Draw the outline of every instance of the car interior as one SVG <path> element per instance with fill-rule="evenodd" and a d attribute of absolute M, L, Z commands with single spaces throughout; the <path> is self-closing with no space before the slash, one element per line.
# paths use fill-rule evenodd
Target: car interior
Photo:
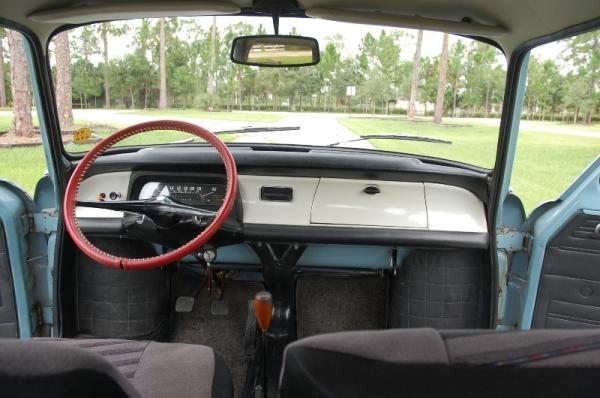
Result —
<path fill-rule="evenodd" d="M 28 42 L 31 77 L 50 171 L 38 184 L 35 206 L 56 211 L 35 216 L 36 232 L 54 223 L 54 235 L 42 234 L 52 254 L 43 268 L 32 265 L 24 279 L 41 299 L 23 304 L 30 318 L 24 321 L 17 309 L 1 327 L 0 339 L 0 396 L 95 397 L 272 397 L 535 396 L 597 396 L 600 340 L 599 321 L 582 324 L 572 314 L 600 305 L 599 297 L 582 289 L 600 277 L 589 265 L 598 262 L 598 240 L 577 239 L 576 231 L 590 233 L 600 216 L 581 209 L 598 208 L 589 200 L 569 207 L 569 223 L 560 225 L 542 250 L 544 260 L 532 306 L 525 306 L 525 275 L 507 272 L 497 252 L 511 239 L 497 235 L 509 213 L 524 218 L 518 204 L 512 213 L 506 201 L 515 126 L 513 121 L 524 79 L 520 73 L 527 51 L 538 45 L 600 26 L 598 1 L 577 0 L 573 2 L 465 0 L 461 2 L 373 0 L 369 2 L 320 0 L 144 1 L 2 0 L 1 25 L 21 31 Z M 247 18 L 269 17 L 277 34 L 279 19 L 310 19 L 447 32 L 491 45 L 505 57 L 508 66 L 495 156 L 491 169 L 440 158 L 358 148 L 243 142 L 225 143 L 207 127 L 167 118 L 128 125 L 81 153 L 69 152 L 62 143 L 48 47 L 57 33 L 105 21 L 214 15 Z M 118 142 L 149 132 L 186 132 L 206 142 L 200 146 L 187 141 L 176 145 L 118 146 Z M 269 62 L 253 56 L 252 46 L 270 46 L 269 37 L 251 36 L 234 42 L 230 61 L 259 66 Z M 282 35 L 296 51 L 306 45 L 308 55 L 298 65 L 319 63 L 319 43 Z M 12 262 L 10 224 L 2 219 L 1 263 Z M 512 321 L 506 308 L 531 308 L 530 325 Z M 579 183 L 593 189 L 597 201 L 598 169 L 591 168 Z M 1 285 L 2 299 L 14 301 L 19 292 Z M 571 303 L 562 316 L 556 316 L 558 302 Z M 523 293 L 516 305 L 507 285 Z"/>

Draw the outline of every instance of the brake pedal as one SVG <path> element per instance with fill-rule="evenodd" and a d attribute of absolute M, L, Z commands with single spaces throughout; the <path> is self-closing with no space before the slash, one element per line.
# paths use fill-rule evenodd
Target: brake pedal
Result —
<path fill-rule="evenodd" d="M 175 305 L 175 311 L 179 313 L 183 313 L 192 312 L 194 305 L 195 302 L 195 298 L 190 296 L 178 296 Z"/>

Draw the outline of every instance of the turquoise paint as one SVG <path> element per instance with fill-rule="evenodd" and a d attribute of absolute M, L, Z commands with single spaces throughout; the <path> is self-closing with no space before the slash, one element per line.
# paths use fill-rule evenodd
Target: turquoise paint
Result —
<path fill-rule="evenodd" d="M 510 225 L 517 223 L 522 209 L 522 205 L 519 199 L 510 194 L 510 184 L 516 151 L 522 109 L 525 93 L 530 53 L 528 52 L 525 56 L 518 72 L 518 80 L 515 97 L 515 110 L 510 121 L 506 165 L 501 183 L 500 204 L 496 210 L 496 216 L 495 235 L 501 234 L 503 226 L 509 226 L 518 231 L 520 225 Z M 509 282 L 511 257 L 505 248 L 497 247 L 497 272 L 495 276 L 498 289 L 498 300 L 496 314 L 499 328 L 506 328 L 515 316 L 515 311 L 520 311 L 520 307 L 516 308 L 518 301 L 513 299 L 520 292 L 512 290 L 517 286 Z"/>
<path fill-rule="evenodd" d="M 217 250 L 217 256 L 215 262 L 219 263 L 250 264 L 260 264 L 260 260 L 254 251 L 249 245 L 245 243 L 230 245 L 219 247 Z"/>
<path fill-rule="evenodd" d="M 297 264 L 299 266 L 307 266 L 341 268 L 391 269 L 392 263 L 392 247 L 370 246 L 358 246 L 316 244 L 307 246 Z M 247 243 L 238 244 L 219 247 L 217 251 L 217 257 L 215 263 L 228 264 L 226 263 L 249 264 L 260 264 L 260 260 L 256 254 Z M 413 249 L 405 247 L 397 248 L 397 257 L 396 264 L 400 265 Z"/>
<path fill-rule="evenodd" d="M 521 328 L 530 330 L 546 248 L 548 244 L 572 217 L 580 211 L 589 212 L 596 212 L 600 211 L 600 167 L 600 157 L 598 157 L 573 183 L 561 196 L 554 207 L 550 209 L 540 216 L 535 223 L 533 229 L 536 233 L 534 237 L 529 265 L 529 273 L 526 286 L 526 296 L 521 321 Z"/>
<path fill-rule="evenodd" d="M 38 302 L 43 307 L 43 315 L 44 324 L 53 325 L 55 317 L 56 309 L 54 305 L 55 300 L 54 283 L 53 275 L 54 273 L 54 255 L 56 248 L 56 227 L 48 234 L 37 233 L 31 240 L 32 250 L 39 254 L 33 258 L 38 259 L 32 265 L 36 282 L 36 287 L 35 291 Z M 56 202 L 54 184 L 48 175 L 44 175 L 37 183 L 34 196 L 34 200 L 38 211 L 49 209 L 56 209 Z M 52 335 L 55 329 L 51 327 L 50 334 Z M 47 210 L 55 215 L 57 211 Z"/>
<path fill-rule="evenodd" d="M 44 322 L 52 325 L 56 314 L 55 301 L 55 282 L 53 278 L 55 266 L 55 260 L 57 251 L 56 236 L 57 232 L 53 231 L 47 235 L 41 234 L 32 234 L 30 241 L 32 251 L 36 254 L 32 266 L 35 275 L 36 297 L 29 300 L 35 300 L 43 307 Z M 54 209 L 53 214 L 60 215 L 61 210 L 59 205 L 60 201 L 56 181 L 57 172 L 54 168 L 52 160 L 52 154 L 49 143 L 48 113 L 36 106 L 36 108 L 47 167 L 47 172 L 40 180 L 36 186 L 34 199 L 38 209 Z M 30 41 L 26 38 L 24 46 L 28 63 L 29 74 L 32 86 L 33 95 L 35 104 L 43 104 L 40 83 L 38 79 L 38 74 L 34 67 L 34 55 Z M 53 335 L 56 329 L 52 327 L 49 332 Z"/>
<path fill-rule="evenodd" d="M 33 277 L 26 261 L 29 251 L 29 246 L 26 237 L 28 233 L 26 223 L 23 222 L 22 216 L 32 212 L 33 204 L 30 198 L 20 188 L 9 182 L 0 179 L 0 219 L 4 225 L 14 289 L 19 331 L 19 337 L 24 338 L 32 337 L 33 323 L 31 318 L 32 310 L 32 289 L 34 285 Z"/>
<path fill-rule="evenodd" d="M 517 142 L 520 124 L 521 114 L 526 88 L 527 74 L 528 70 L 530 53 L 528 52 L 524 57 L 519 72 L 519 78 L 516 90 L 515 111 L 510 121 L 509 138 L 507 157 L 503 178 L 501 185 L 501 193 L 499 203 L 503 204 L 508 195 L 510 188 L 510 184 L 516 151 Z M 503 217 L 503 205 L 497 208 L 496 229 L 501 228 L 503 222 L 505 221 Z"/>
<path fill-rule="evenodd" d="M 309 245 L 303 253 L 298 262 L 298 266 L 311 266 L 339 268 L 366 268 L 391 269 L 391 264 L 392 247 L 366 246 L 323 245 Z"/>

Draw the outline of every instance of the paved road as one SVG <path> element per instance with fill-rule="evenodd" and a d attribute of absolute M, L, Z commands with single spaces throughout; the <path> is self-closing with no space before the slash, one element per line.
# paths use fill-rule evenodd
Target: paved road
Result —
<path fill-rule="evenodd" d="M 162 119 L 166 118 L 185 121 L 198 124 L 212 131 L 228 130 L 250 126 L 299 126 L 300 130 L 258 133 L 243 135 L 237 138 L 235 142 L 285 143 L 287 144 L 326 145 L 347 140 L 351 140 L 358 137 L 337 122 L 338 114 L 306 113 L 282 113 L 283 119 L 277 122 L 255 122 L 218 120 L 194 118 L 187 117 L 138 115 L 120 110 L 110 110 L 97 109 L 93 110 L 74 110 L 74 119 L 101 124 L 103 123 L 110 124 L 128 125 L 145 121 Z M 364 148 L 374 148 L 367 140 L 358 142 L 343 144 L 347 147 Z"/>

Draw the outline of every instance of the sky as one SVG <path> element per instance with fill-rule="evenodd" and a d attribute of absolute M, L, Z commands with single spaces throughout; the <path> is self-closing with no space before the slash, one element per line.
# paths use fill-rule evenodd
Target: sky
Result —
<path fill-rule="evenodd" d="M 343 57 L 357 55 L 362 38 L 370 31 L 375 37 L 379 35 L 381 30 L 392 31 L 402 30 L 409 36 L 401 42 L 401 52 L 400 57 L 404 60 L 410 60 L 414 56 L 416 37 L 416 30 L 391 28 L 378 26 L 354 24 L 306 18 L 280 18 L 279 34 L 287 34 L 294 26 L 300 34 L 315 37 L 323 47 L 335 33 L 343 34 L 344 42 Z M 248 23 L 257 28 L 261 23 L 268 33 L 274 33 L 271 17 L 252 17 L 222 16 L 217 18 L 217 26 L 221 32 L 227 25 L 242 22 Z M 442 32 L 425 31 L 423 36 L 422 57 L 436 57 L 441 52 Z M 118 58 L 129 51 L 130 41 L 125 38 L 111 40 L 109 46 L 109 57 Z M 558 44 L 552 43 L 534 49 L 534 54 L 543 59 L 552 59 L 559 57 L 562 47 Z M 195 18 L 208 30 L 212 22 L 212 17 L 199 17 Z M 471 40 L 452 35 L 450 35 L 450 46 L 459 39 L 466 42 Z M 127 23 L 134 28 L 140 21 L 128 21 Z M 506 63 L 503 56 L 499 53 L 498 61 Z M 100 62 L 99 59 L 92 62 Z"/>

